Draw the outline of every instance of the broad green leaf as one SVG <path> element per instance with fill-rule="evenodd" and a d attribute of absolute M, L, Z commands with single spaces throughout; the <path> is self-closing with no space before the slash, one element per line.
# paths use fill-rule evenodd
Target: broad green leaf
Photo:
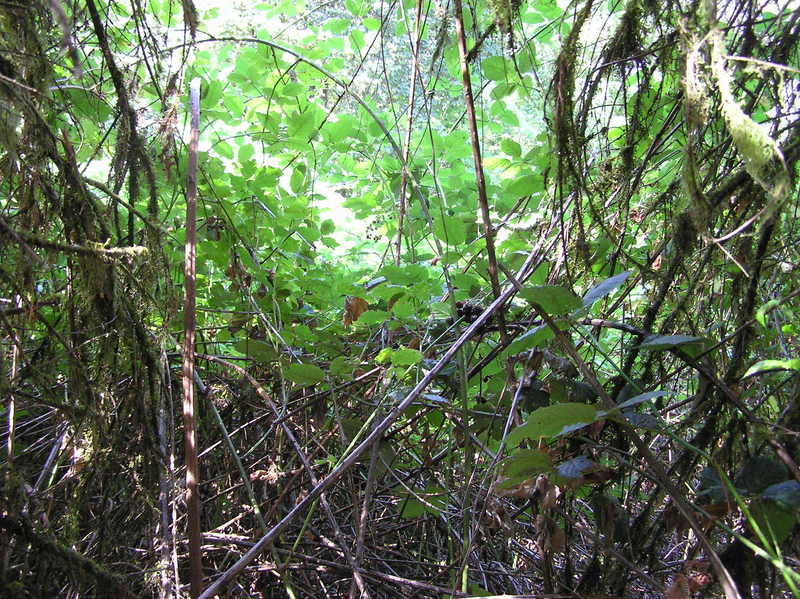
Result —
<path fill-rule="evenodd" d="M 668 349 L 672 349 L 679 346 L 693 344 L 703 341 L 703 337 L 698 337 L 682 335 L 653 335 L 646 338 L 639 346 L 641 349 L 654 350 L 654 351 Z"/>
<path fill-rule="evenodd" d="M 235 349 L 257 362 L 264 364 L 277 360 L 279 356 L 278 352 L 270 344 L 260 340 L 245 339 L 239 341 L 234 344 Z"/>
<path fill-rule="evenodd" d="M 433 217 L 434 225 L 434 234 L 441 240 L 446 242 L 450 245 L 458 245 L 463 244 L 466 240 L 466 227 L 463 221 L 459 218 L 454 216 L 441 215 L 437 215 Z"/>
<path fill-rule="evenodd" d="M 532 348 L 540 346 L 554 337 L 554 333 L 548 325 L 539 325 L 522 334 L 512 342 L 507 350 L 507 354 L 512 355 L 517 354 Z"/>
<path fill-rule="evenodd" d="M 529 302 L 536 304 L 542 308 L 548 315 L 555 316 L 567 314 L 582 306 L 581 301 L 571 290 L 564 287 L 556 286 L 535 286 L 533 287 L 527 287 L 520 291 L 520 296 Z"/>
<path fill-rule="evenodd" d="M 502 468 L 503 475 L 511 477 L 524 476 L 527 478 L 531 478 L 541 473 L 548 472 L 552 469 L 552 460 L 549 454 L 535 449 L 523 449 L 518 451 L 504 461 Z"/>
<path fill-rule="evenodd" d="M 484 59 L 481 63 L 483 73 L 486 78 L 495 81 L 500 81 L 506 79 L 505 59 L 501 56 L 493 56 Z"/>
<path fill-rule="evenodd" d="M 800 482 L 793 480 L 789 480 L 771 485 L 764 490 L 761 496 L 777 503 L 784 507 L 796 510 L 800 508 Z"/>
<path fill-rule="evenodd" d="M 509 138 L 503 138 L 500 143 L 500 147 L 503 152 L 508 155 L 517 158 L 521 155 L 521 148 L 520 144 L 513 140 Z"/>
<path fill-rule="evenodd" d="M 369 310 L 363 313 L 362 313 L 357 322 L 360 325 L 365 325 L 369 326 L 382 323 L 389 318 L 388 312 L 381 310 Z"/>
<path fill-rule="evenodd" d="M 418 350 L 407 348 L 395 350 L 391 358 L 392 365 L 397 366 L 410 366 L 421 362 L 422 358 L 422 354 Z"/>
<path fill-rule="evenodd" d="M 305 386 L 312 385 L 324 380 L 325 376 L 324 372 L 318 367 L 312 364 L 291 364 L 284 368 L 284 374 L 285 378 L 301 386 Z"/>
<path fill-rule="evenodd" d="M 351 23 L 350 19 L 329 19 L 325 24 L 323 28 L 337 35 L 341 34 L 348 29 Z"/>
<path fill-rule="evenodd" d="M 404 518 L 411 519 L 417 518 L 426 513 L 425 505 L 419 500 L 414 497 L 409 496 L 400 503 L 400 516 Z"/>
<path fill-rule="evenodd" d="M 306 170 L 304 166 L 301 166 L 293 169 L 290 179 L 290 187 L 293 193 L 297 193 L 301 192 L 304 188 L 306 177 Z"/>
<path fill-rule="evenodd" d="M 789 370 L 800 371 L 800 359 L 794 358 L 796 359 L 780 360 L 763 360 L 758 362 L 749 368 L 743 376 L 744 379 L 755 374 L 768 371 L 781 370 Z"/>
<path fill-rule="evenodd" d="M 281 88 L 281 92 L 284 96 L 293 97 L 304 95 L 306 91 L 306 88 L 303 84 L 295 82 L 290 82 Z"/>
<path fill-rule="evenodd" d="M 528 174 L 519 177 L 509 184 L 504 190 L 512 197 L 516 199 L 517 198 L 528 196 L 543 190 L 543 179 L 540 175 Z"/>
<path fill-rule="evenodd" d="M 370 17 L 362 19 L 362 23 L 367 30 L 376 31 L 380 28 L 381 23 L 378 19 Z"/>
<path fill-rule="evenodd" d="M 383 267 L 380 271 L 390 283 L 398 285 L 410 285 L 428 280 L 428 272 L 423 266 L 415 264 L 410 264 L 405 266 L 400 266 L 388 265 Z"/>
<path fill-rule="evenodd" d="M 399 319 L 409 318 L 417 312 L 413 302 L 407 297 L 403 297 L 394 303 L 392 307 L 392 313 Z"/>
<path fill-rule="evenodd" d="M 756 311 L 755 317 L 756 319 L 762 327 L 766 328 L 766 316 L 769 311 L 773 309 L 780 304 L 780 300 L 776 299 L 772 299 L 762 306 Z"/>
<path fill-rule="evenodd" d="M 238 160 L 240 164 L 246 162 L 254 157 L 255 151 L 253 144 L 244 144 L 240 149 L 238 155 Z"/>
<path fill-rule="evenodd" d="M 581 427 L 590 424 L 596 420 L 598 414 L 596 408 L 590 405 L 579 403 L 563 403 L 537 409 L 530 415 L 525 423 L 511 431 L 508 438 L 509 446 L 517 446 L 524 438 L 537 439 L 544 437 L 549 438 L 560 434 L 566 430 L 576 430 L 572 427 Z"/>
<path fill-rule="evenodd" d="M 628 270 L 613 276 L 603 281 L 589 290 L 583 297 L 583 306 L 587 307 L 606 296 L 618 288 L 627 278 L 632 272 Z"/>
<path fill-rule="evenodd" d="M 349 376 L 353 370 L 353 366 L 347 358 L 343 356 L 338 356 L 330 362 L 329 371 L 331 375 L 340 376 Z"/>
<path fill-rule="evenodd" d="M 233 150 L 231 146 L 226 142 L 223 141 L 218 143 L 214 146 L 214 150 L 218 153 L 225 158 L 229 159 L 233 159 Z"/>
<path fill-rule="evenodd" d="M 766 500 L 755 500 L 750 507 L 751 514 L 760 530 L 767 538 L 776 543 L 781 543 L 787 539 L 797 523 L 797 517 L 795 508 L 788 508 L 775 502 Z"/>
<path fill-rule="evenodd" d="M 404 500 L 400 502 L 401 516 L 405 518 L 415 518 L 421 516 L 425 513 L 437 515 L 446 509 L 447 503 L 447 495 L 441 489 L 433 488 L 417 493 L 417 496 L 409 494 L 405 494 L 402 496 Z"/>

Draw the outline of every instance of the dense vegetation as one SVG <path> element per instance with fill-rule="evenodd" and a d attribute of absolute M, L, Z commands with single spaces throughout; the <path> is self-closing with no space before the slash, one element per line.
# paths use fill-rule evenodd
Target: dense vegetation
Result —
<path fill-rule="evenodd" d="M 201 0 L 7 1 L 0 3 L 0 382 L 3 450 L 0 502 L 0 594 L 4 597 L 212 597 L 463 597 L 506 593 L 577 597 L 800 597 L 800 468 L 800 353 L 798 346 L 800 238 L 795 172 L 800 150 L 800 13 L 793 2 L 607 0 L 454 0 L 205 2 Z M 191 154 L 189 84 L 199 81 L 199 154 Z M 200 472 L 194 472 L 190 439 L 196 427 Z M 197 391 L 194 413 L 180 403 L 191 388 Z M 196 273 L 183 256 L 196 250 Z M 202 506 L 194 527 L 193 500 Z"/>

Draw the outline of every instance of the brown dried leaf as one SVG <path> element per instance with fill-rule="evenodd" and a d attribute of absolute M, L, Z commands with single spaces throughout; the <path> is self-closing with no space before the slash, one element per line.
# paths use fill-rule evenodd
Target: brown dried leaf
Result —
<path fill-rule="evenodd" d="M 691 599 L 689 585 L 687 577 L 683 574 L 678 574 L 676 575 L 672 584 L 665 593 L 665 599 Z"/>
<path fill-rule="evenodd" d="M 350 327 L 353 322 L 357 321 L 360 316 L 369 309 L 368 303 L 364 299 L 354 296 L 346 296 L 344 307 L 343 326 L 346 328 Z"/>

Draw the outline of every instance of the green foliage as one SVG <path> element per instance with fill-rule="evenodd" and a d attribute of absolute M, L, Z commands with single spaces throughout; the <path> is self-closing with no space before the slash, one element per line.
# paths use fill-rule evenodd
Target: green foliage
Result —
<path fill-rule="evenodd" d="M 540 408 L 531 413 L 525 423 L 511 431 L 508 440 L 510 446 L 516 446 L 525 438 L 537 440 L 542 437 L 549 438 L 568 433 L 588 425 L 595 421 L 598 416 L 598 410 L 593 406 L 581 403 L 567 402 Z"/>
<path fill-rule="evenodd" d="M 333 571 L 294 567 L 299 555 L 335 562 L 352 546 L 356 563 L 390 551 L 394 576 L 464 593 L 548 592 L 536 577 L 518 575 L 533 561 L 552 587 L 575 588 L 588 597 L 641 588 L 643 595 L 664 593 L 628 567 L 630 563 L 674 563 L 676 537 L 652 538 L 653 530 L 684 534 L 660 505 L 750 511 L 748 526 L 696 530 L 693 538 L 727 542 L 737 532 L 796 589 L 783 556 L 795 530 L 800 491 L 785 465 L 799 460 L 797 195 L 789 183 L 798 159 L 797 43 L 794 9 L 754 12 L 740 0 L 719 4 L 717 23 L 696 4 L 681 11 L 665 3 L 476 2 L 463 12 L 468 64 L 462 65 L 451 4 L 406 1 L 384 6 L 360 0 L 313 4 L 275 0 L 255 4 L 159 0 L 138 4 L 94 2 L 33 4 L 23 18 L 9 8 L 0 21 L 0 386 L 4 419 L 17 424 L 7 468 L 32 499 L 47 497 L 48 524 L 37 516 L 33 527 L 70 545 L 96 536 L 80 550 L 112 563 L 163 569 L 151 533 L 167 529 L 165 505 L 180 505 L 171 464 L 180 360 L 189 129 L 186 81 L 201 78 L 197 231 L 197 373 L 205 391 L 197 416 L 200 447 L 226 447 L 205 453 L 204 528 L 235 522 L 241 534 L 253 539 L 289 511 L 388 414 L 392 420 L 372 454 L 369 449 L 326 492 L 325 508 L 288 525 L 272 559 L 287 576 L 265 582 L 247 569 L 242 587 L 276 597 L 339 587 Z M 32 595 L 84 594 L 97 584 L 55 570 L 28 537 L 12 543 L 12 576 L 39 586 Z M 11 487 L 0 500 L 18 515 L 37 514 Z M 206 572 L 222 572 L 232 561 L 219 546 L 207 553 Z M 593 541 L 578 525 L 592 508 L 602 539 Z M 491 304 L 495 313 L 465 338 L 471 319 Z M 153 594 L 151 579 L 129 572 L 138 593 Z M 470 72 L 474 105 L 467 106 L 461 66 Z M 97 531 L 93 515 L 109 512 L 104 530 Z M 415 401 L 395 410 L 423 382 Z M 372 595 L 405 593 L 376 587 Z"/>

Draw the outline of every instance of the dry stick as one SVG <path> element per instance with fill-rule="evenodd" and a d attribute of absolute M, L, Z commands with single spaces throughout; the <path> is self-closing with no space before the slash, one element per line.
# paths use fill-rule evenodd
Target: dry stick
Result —
<path fill-rule="evenodd" d="M 369 509 L 377 481 L 377 462 L 379 458 L 379 443 L 374 443 L 370 451 L 370 459 L 360 514 L 358 523 L 356 543 L 353 560 L 355 567 L 353 573 L 353 583 L 350 589 L 350 599 L 355 599 L 358 571 L 364 551 L 364 545 L 369 518 Z"/>
<path fill-rule="evenodd" d="M 502 292 L 461 335 L 445 353 L 442 357 L 400 403 L 391 409 L 387 415 L 365 438 L 361 443 L 357 446 L 321 481 L 295 507 L 232 566 L 227 570 L 201 595 L 199 599 L 209 599 L 220 592 L 222 588 L 262 553 L 274 540 L 300 514 L 304 512 L 349 469 L 356 463 L 364 452 L 371 447 L 421 394 L 458 352 L 491 317 L 498 310 L 517 293 L 517 288 L 512 285 Z M 528 267 L 539 247 L 533 249 L 518 275 L 519 282 L 523 283 L 532 272 Z"/>
<path fill-rule="evenodd" d="M 195 316 L 196 292 L 196 220 L 197 174 L 199 135 L 200 81 L 197 77 L 190 83 L 191 127 L 187 173 L 187 193 L 185 261 L 184 339 L 183 348 L 183 414 L 185 437 L 185 449 L 188 529 L 190 568 L 190 592 L 192 599 L 196 599 L 202 593 L 203 581 L 200 518 L 200 504 L 198 492 L 199 474 L 195 411 L 196 405 L 194 390 L 194 346 L 196 322 Z"/>
<path fill-rule="evenodd" d="M 174 530 L 175 526 L 174 510 L 171 506 L 174 487 L 174 438 L 171 433 L 174 429 L 173 406 L 168 360 L 163 343 L 160 348 L 160 366 L 161 364 L 157 430 L 159 445 L 159 451 L 162 462 L 159 474 L 159 502 L 161 509 L 161 565 L 160 576 L 162 597 L 169 598 L 176 596 L 174 589 L 179 586 L 177 555 Z"/>
<path fill-rule="evenodd" d="M 332 510 L 324 495 L 320 495 L 320 501 L 334 531 L 334 535 L 339 542 L 340 548 L 353 571 L 354 581 L 364 599 L 369 599 L 370 596 L 365 586 L 358 567 L 348 548 L 347 544 Z M 218 363 L 233 370 L 248 380 L 256 392 L 265 402 L 278 420 L 280 417 L 280 412 L 275 404 L 255 378 L 242 368 L 225 360 L 212 356 L 201 354 L 196 355 L 202 359 Z M 308 474 L 312 484 L 316 487 L 319 483 L 308 458 L 291 430 L 283 420 L 280 425 L 289 440 Z"/>
<path fill-rule="evenodd" d="M 207 403 L 216 421 L 224 440 L 230 455 L 238 469 L 242 483 L 262 533 L 266 534 L 269 530 L 255 495 L 251 482 L 235 447 L 232 442 L 231 437 L 218 410 L 213 400 L 213 390 L 208 387 L 202 380 L 195 369 L 194 375 L 194 379 L 198 389 L 202 395 L 208 399 Z M 287 594 L 291 597 L 295 596 L 291 588 L 289 579 L 287 578 L 282 581 L 286 589 Z M 278 564 L 280 563 L 279 559 L 273 548 L 273 556 Z"/>

